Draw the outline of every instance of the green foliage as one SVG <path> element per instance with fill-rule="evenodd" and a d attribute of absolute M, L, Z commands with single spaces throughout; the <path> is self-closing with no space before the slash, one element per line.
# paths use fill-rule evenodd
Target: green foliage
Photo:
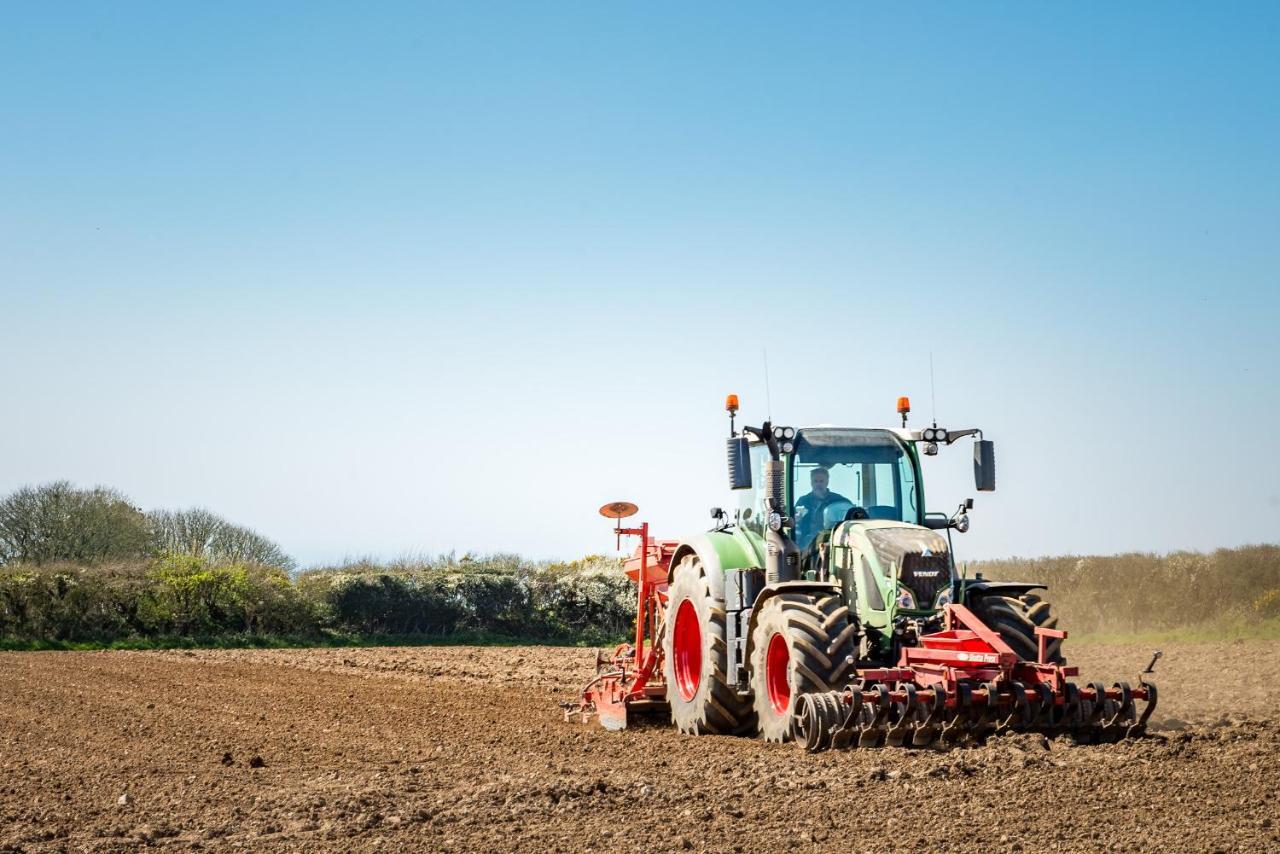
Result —
<path fill-rule="evenodd" d="M 433 561 L 403 562 L 386 566 L 363 562 L 330 569 L 314 570 L 300 575 L 298 585 L 310 600 L 321 602 L 335 630 L 357 633 L 449 637 L 469 632 L 538 640 L 591 643 L 613 641 L 627 634 L 634 618 L 634 590 L 615 560 L 596 559 L 568 564 L 533 564 L 511 555 L 463 556 L 460 560 L 449 556 Z"/>
<path fill-rule="evenodd" d="M 466 555 L 380 564 L 366 561 L 291 575 L 283 569 L 244 561 L 217 561 L 188 554 L 170 554 L 154 559 L 92 563 L 12 563 L 0 567 L 0 648 L 69 648 L 89 644 L 142 648 L 199 643 L 203 645 L 270 645 L 282 643 L 479 642 L 609 644 L 627 637 L 633 629 L 635 590 L 616 559 L 593 557 L 569 563 L 530 562 L 513 555 Z M 1181 552 L 1163 556 L 1147 554 L 995 561 L 970 566 L 990 578 L 1046 582 L 1051 598 L 1074 637 L 1130 635 L 1194 637 L 1259 636 L 1280 632 L 1280 546 L 1254 546 L 1202 554 Z"/>
<path fill-rule="evenodd" d="M 189 555 L 170 555 L 155 562 L 147 573 L 151 583 L 141 603 L 141 624 L 146 626 L 148 634 L 205 637 L 233 633 L 256 634 L 282 634 L 313 633 L 320 628 L 315 605 L 305 600 L 283 569 L 255 564 L 215 564 Z"/>
<path fill-rule="evenodd" d="M 226 634 L 315 635 L 323 624 L 322 611 L 304 597 L 283 569 L 250 564 L 213 565 L 198 558 L 171 556 L 154 561 L 124 564 L 72 565 L 10 565 L 0 568 L 0 638 L 28 641 L 105 643 L 127 638 L 170 637 L 213 637 Z"/>
<path fill-rule="evenodd" d="M 303 573 L 294 578 L 281 568 L 241 562 L 220 563 L 189 555 L 171 554 L 150 561 L 86 566 L 17 564 L 0 567 L 0 640 L 30 648 L 42 645 L 61 648 L 87 643 L 135 646 L 174 645 L 184 638 L 253 645 L 263 638 L 288 638 L 319 642 L 340 637 L 348 642 L 389 636 L 401 640 L 505 640 L 525 642 L 604 643 L 616 641 L 631 631 L 635 593 L 616 560 L 594 559 L 566 564 L 529 563 L 511 555 L 447 557 L 436 560 L 379 565 L 366 562 Z"/>
<path fill-rule="evenodd" d="M 132 565 L 112 565 L 90 568 L 64 564 L 41 566 L 9 566 L 0 568 L 0 637 L 57 640 L 102 639 L 131 634 L 138 628 L 137 613 L 147 587 L 143 571 Z"/>

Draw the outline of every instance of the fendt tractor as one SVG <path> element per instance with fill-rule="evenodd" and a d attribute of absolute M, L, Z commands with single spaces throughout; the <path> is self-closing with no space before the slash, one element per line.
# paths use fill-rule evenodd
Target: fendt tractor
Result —
<path fill-rule="evenodd" d="M 907 428 L 908 398 L 898 399 L 901 428 L 885 429 L 764 425 L 735 429 L 738 397 L 729 395 L 728 483 L 740 498 L 734 514 L 714 508 L 712 530 L 678 541 L 651 538 L 647 525 L 621 527 L 638 509 L 627 501 L 607 504 L 599 512 L 616 521 L 615 534 L 640 536 L 640 544 L 623 567 L 638 589 L 635 641 L 597 655 L 597 674 L 574 703 L 564 704 L 566 719 L 597 719 L 608 729 L 625 729 L 629 715 L 667 712 L 681 733 L 759 735 L 771 742 L 795 740 L 811 752 L 831 747 L 920 746 L 978 741 L 995 732 L 1022 731 L 1072 735 L 1079 741 L 1107 741 L 1141 735 L 1157 701 L 1152 682 L 1077 685 L 1063 656 L 1063 632 L 1038 583 L 966 578 L 956 570 L 951 534 L 968 531 L 972 498 L 950 515 L 926 512 L 921 460 L 966 437 L 973 437 L 975 489 L 984 493 L 995 489 L 994 446 L 979 429 Z"/>

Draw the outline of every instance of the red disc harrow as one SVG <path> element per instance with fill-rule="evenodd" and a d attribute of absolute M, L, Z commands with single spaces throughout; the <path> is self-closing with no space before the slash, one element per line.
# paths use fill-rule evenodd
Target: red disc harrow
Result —
<path fill-rule="evenodd" d="M 1040 644 L 1038 661 L 1023 661 L 998 635 L 963 605 L 946 605 L 944 631 L 919 637 L 919 646 L 904 648 L 897 667 L 859 670 L 855 681 L 843 690 L 803 695 L 799 700 L 796 740 L 811 753 L 832 747 L 927 746 L 939 741 L 949 744 L 980 739 L 1000 732 L 1039 732 L 1047 735 L 1070 734 L 1081 742 L 1113 741 L 1142 734 L 1157 702 L 1156 687 L 1140 678 L 1137 688 L 1128 683 L 1076 685 L 1069 680 L 1079 669 L 1045 661 L 1045 640 L 1066 637 L 1065 632 L 1037 627 Z M 1138 701 L 1145 703 L 1140 714 L 1137 710 Z"/>

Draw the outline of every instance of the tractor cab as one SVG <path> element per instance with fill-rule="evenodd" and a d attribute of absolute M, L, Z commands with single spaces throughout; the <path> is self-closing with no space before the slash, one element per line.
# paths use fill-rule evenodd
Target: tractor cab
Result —
<path fill-rule="evenodd" d="M 824 532 L 828 532 L 845 520 L 874 519 L 922 524 L 923 497 L 916 458 L 909 445 L 890 430 L 828 427 L 801 428 L 796 433 L 791 452 L 785 455 L 785 514 L 794 521 L 794 540 L 800 549 L 808 548 Z M 765 516 L 764 464 L 771 456 L 766 442 L 758 440 L 749 443 L 751 476 L 748 487 L 737 489 L 739 498 L 738 523 L 762 534 Z"/>
<path fill-rule="evenodd" d="M 780 555 L 778 580 L 840 585 L 845 600 L 857 609 L 864 630 L 862 654 L 889 656 L 898 643 L 934 626 L 942 610 L 956 595 L 957 573 L 947 529 L 967 530 L 969 500 L 954 517 L 926 512 L 921 461 L 960 438 L 980 433 L 975 429 L 949 431 L 935 426 L 921 430 L 907 430 L 904 422 L 902 430 L 819 426 L 796 429 L 768 425 L 761 429 L 748 427 L 730 441 L 731 484 L 739 494 L 738 530 L 766 566 L 770 550 L 767 541 L 771 525 L 777 525 L 773 553 Z M 975 448 L 975 487 L 984 491 L 995 487 L 990 442 L 978 441 Z M 734 481 L 735 465 L 742 476 Z"/>
<path fill-rule="evenodd" d="M 790 462 L 788 504 L 794 522 L 796 545 L 803 550 L 810 546 L 822 532 L 828 532 L 841 522 L 866 519 L 887 520 L 920 524 L 923 504 L 916 462 L 907 444 L 889 430 L 818 427 L 799 430 Z"/>

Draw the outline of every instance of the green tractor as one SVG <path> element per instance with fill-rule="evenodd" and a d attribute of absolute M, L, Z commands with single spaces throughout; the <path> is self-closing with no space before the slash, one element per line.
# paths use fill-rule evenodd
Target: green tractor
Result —
<path fill-rule="evenodd" d="M 907 399 L 899 400 L 902 428 L 874 429 L 821 426 L 795 429 L 770 423 L 736 430 L 737 398 L 729 396 L 728 481 L 740 500 L 733 513 L 713 509 L 714 529 L 679 542 L 671 552 L 660 633 L 662 677 L 673 723 L 685 734 L 759 734 L 769 741 L 786 741 L 796 734 L 805 695 L 835 696 L 852 685 L 883 692 L 882 712 L 868 699 L 850 719 L 883 714 L 882 731 L 911 716 L 913 729 L 927 728 L 929 711 L 915 694 L 938 698 L 937 720 L 956 717 L 956 704 L 986 702 L 996 714 L 998 700 L 1023 717 L 1118 713 L 1123 694 L 1089 686 L 1094 708 L 1070 707 L 1071 697 L 1051 697 L 1039 683 L 1024 689 L 993 670 L 977 684 L 979 700 L 951 688 L 933 691 L 917 672 L 911 680 L 901 668 L 905 651 L 932 637 L 956 650 L 974 649 L 971 633 L 952 624 L 953 614 L 975 615 L 974 629 L 997 632 L 1006 665 L 1016 657 L 1027 666 L 1062 670 L 1061 637 L 1049 604 L 1033 591 L 1043 585 L 960 578 L 950 534 L 968 530 L 972 498 L 951 515 L 926 512 L 922 460 L 966 437 L 973 437 L 975 489 L 990 492 L 995 486 L 993 445 L 978 429 L 906 428 Z M 848 714 L 831 708 L 832 721 Z M 988 655 L 959 651 L 942 656 Z"/>

